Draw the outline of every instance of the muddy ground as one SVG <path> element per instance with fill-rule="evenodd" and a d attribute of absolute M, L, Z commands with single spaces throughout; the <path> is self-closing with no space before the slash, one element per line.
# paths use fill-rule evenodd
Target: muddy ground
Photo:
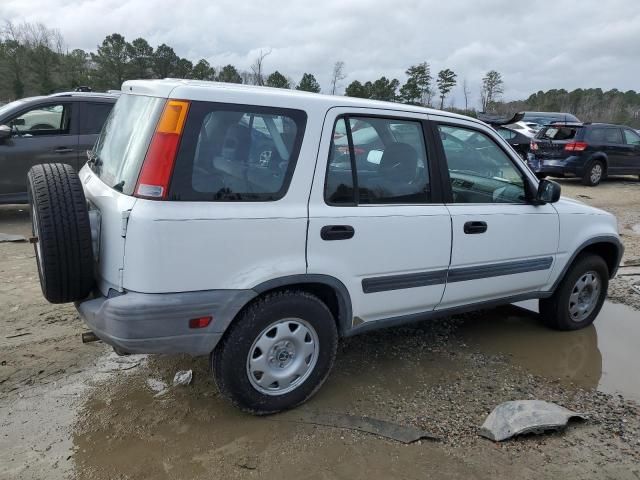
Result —
<path fill-rule="evenodd" d="M 575 333 L 552 332 L 541 326 L 534 312 L 518 307 L 507 307 L 367 334 L 342 341 L 333 374 L 315 398 L 295 411 L 266 418 L 254 418 L 238 412 L 220 398 L 208 374 L 207 359 L 182 356 L 149 357 L 143 356 L 116 357 L 103 343 L 81 344 L 79 335 L 84 329 L 73 307 L 46 304 L 40 293 L 31 245 L 24 243 L 0 243 L 0 479 L 178 479 L 251 478 L 338 479 L 419 478 L 538 479 L 547 478 L 640 479 L 640 377 L 636 372 L 640 357 L 640 295 L 630 287 L 640 281 L 632 265 L 640 260 L 640 183 L 630 178 L 609 181 L 596 188 L 583 187 L 576 181 L 562 180 L 563 193 L 617 214 L 626 249 L 621 276 L 612 282 L 609 300 L 593 327 Z M 566 431 L 542 436 L 528 436 L 497 445 L 478 436 L 478 427 L 493 407 L 505 400 L 532 398 L 548 400 L 590 415 L 588 420 L 572 422 Z M 307 424 L 304 419 L 317 412 L 363 415 L 423 428 L 441 439 L 406 445 L 368 434 Z M 0 232 L 28 234 L 28 215 L 22 206 L 0 206 Z M 188 387 L 167 387 L 178 369 L 194 369 L 194 380 Z"/>

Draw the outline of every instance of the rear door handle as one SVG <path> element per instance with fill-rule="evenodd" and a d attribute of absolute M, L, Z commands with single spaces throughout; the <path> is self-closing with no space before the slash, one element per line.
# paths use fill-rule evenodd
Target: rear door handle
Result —
<path fill-rule="evenodd" d="M 70 153 L 74 151 L 72 148 L 64 147 L 58 147 L 54 149 L 54 152 L 60 154 L 66 153 Z"/>
<path fill-rule="evenodd" d="M 327 241 L 342 240 L 351 239 L 354 235 L 355 231 L 353 227 L 349 225 L 328 225 L 323 227 L 322 228 L 320 234 L 321 238 Z"/>
<path fill-rule="evenodd" d="M 472 221 L 464 223 L 464 234 L 479 234 L 487 232 L 487 223 L 482 221 Z"/>

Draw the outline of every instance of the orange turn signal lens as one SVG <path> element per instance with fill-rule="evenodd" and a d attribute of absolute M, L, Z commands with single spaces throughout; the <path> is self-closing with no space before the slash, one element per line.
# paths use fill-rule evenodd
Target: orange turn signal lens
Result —
<path fill-rule="evenodd" d="M 179 136 L 182 132 L 188 111 L 189 106 L 189 102 L 177 100 L 168 100 L 165 106 L 161 117 L 156 129 L 156 133 L 177 134 Z"/>

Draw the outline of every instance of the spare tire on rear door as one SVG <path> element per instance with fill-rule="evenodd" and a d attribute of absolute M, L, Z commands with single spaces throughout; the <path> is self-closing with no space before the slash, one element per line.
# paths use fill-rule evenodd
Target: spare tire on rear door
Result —
<path fill-rule="evenodd" d="M 88 296 L 94 286 L 92 241 L 90 224 L 86 201 L 80 179 L 71 166 L 64 164 L 42 164 L 32 167 L 28 173 L 28 194 L 31 207 L 32 231 L 37 240 L 35 244 L 36 259 L 42 291 L 46 299 L 52 303 L 63 303 L 81 300 Z"/>

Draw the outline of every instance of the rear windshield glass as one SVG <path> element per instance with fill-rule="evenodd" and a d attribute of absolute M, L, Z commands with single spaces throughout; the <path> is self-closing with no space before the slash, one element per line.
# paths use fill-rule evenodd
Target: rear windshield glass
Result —
<path fill-rule="evenodd" d="M 271 201 L 281 199 L 286 192 L 295 166 L 302 141 L 307 114 L 297 110 L 204 102 L 192 102 L 189 112 L 173 174 L 169 195 L 170 200 L 205 201 Z"/>
<path fill-rule="evenodd" d="M 534 123 L 540 126 L 548 125 L 554 122 L 579 122 L 579 119 L 575 116 L 571 114 L 567 113 L 558 113 L 534 112 L 525 112 L 523 119 L 523 121 Z"/>
<path fill-rule="evenodd" d="M 90 165 L 92 169 L 101 180 L 110 186 L 128 195 L 133 193 L 140 169 L 146 153 L 159 116 L 165 101 L 163 98 L 134 95 L 122 95 L 117 101 L 103 127 L 94 149 L 93 155 L 95 159 Z"/>
<path fill-rule="evenodd" d="M 537 138 L 544 139 L 560 141 L 561 140 L 571 140 L 575 138 L 577 132 L 580 127 L 561 127 L 558 126 L 554 127 L 546 127 L 540 130 L 541 131 L 537 134 Z"/>

